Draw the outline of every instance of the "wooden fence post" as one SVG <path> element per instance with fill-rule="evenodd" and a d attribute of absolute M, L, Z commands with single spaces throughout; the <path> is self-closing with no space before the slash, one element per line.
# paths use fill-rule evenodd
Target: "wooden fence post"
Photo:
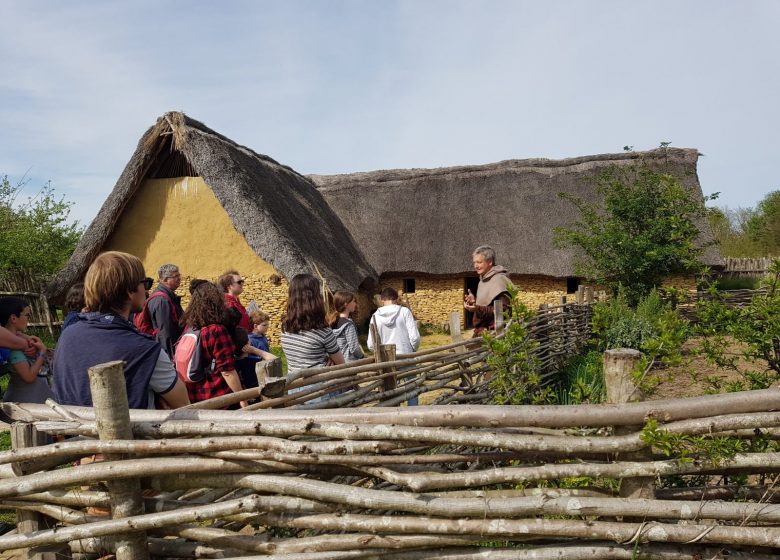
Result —
<path fill-rule="evenodd" d="M 46 435 L 37 431 L 34 425 L 30 423 L 15 422 L 11 427 L 11 440 L 13 450 L 44 445 L 48 444 Z M 54 522 L 48 517 L 36 512 L 26 510 L 16 509 L 16 515 L 17 531 L 21 534 L 29 534 L 41 530 L 54 528 Z M 70 548 L 66 545 L 53 545 L 46 547 L 35 547 L 26 549 L 17 557 L 23 560 L 56 560 L 56 558 L 70 558 Z M 13 470 L 17 476 L 22 476 L 36 471 L 35 466 L 22 462 L 13 464 Z"/>
<path fill-rule="evenodd" d="M 636 349 L 619 349 L 607 350 L 604 354 L 604 375 L 607 392 L 607 402 L 615 404 L 619 404 L 644 400 L 643 395 L 634 382 L 633 372 L 641 357 L 641 353 Z M 642 498 L 653 499 L 655 494 L 655 477 L 622 478 L 620 486 L 620 496 L 630 498 Z M 626 459 L 648 460 L 653 458 L 650 449 L 624 454 Z M 614 428 L 615 435 L 625 435 L 640 430 L 643 426 L 624 426 Z"/>
<path fill-rule="evenodd" d="M 123 361 L 114 361 L 89 368 L 88 373 L 99 440 L 112 440 L 116 439 L 127 440 L 133 439 L 125 381 Z M 112 517 L 116 519 L 136 516 L 144 514 L 144 506 L 139 479 L 107 481 L 111 504 Z M 115 552 L 117 560 L 148 560 L 147 538 L 144 530 L 117 537 L 115 541 L 116 548 Z M 104 456 L 108 460 L 128 458 L 121 454 L 112 454 Z"/>
<path fill-rule="evenodd" d="M 594 291 L 592 286 L 586 286 L 585 289 L 585 303 L 588 304 L 592 304 L 594 300 Z"/>
<path fill-rule="evenodd" d="M 395 344 L 382 344 L 374 347 L 377 349 L 376 358 L 377 363 L 392 361 L 396 361 L 396 348 Z M 389 391 L 395 389 L 397 386 L 397 381 L 395 376 L 390 376 L 382 379 L 383 385 L 383 391 Z M 396 368 L 380 368 L 382 373 L 394 372 Z"/>
<path fill-rule="evenodd" d="M 576 293 L 576 303 L 581 306 L 584 302 L 584 286 L 580 284 L 577 288 Z"/>
<path fill-rule="evenodd" d="M 458 342 L 463 340 L 461 328 L 461 319 L 459 311 L 454 311 L 449 314 L 449 325 L 451 337 L 453 342 Z"/>
<path fill-rule="evenodd" d="M 504 315 L 503 300 L 497 299 L 494 303 L 494 327 L 496 334 L 503 330 L 504 326 Z"/>
<path fill-rule="evenodd" d="M 255 372 L 260 390 L 260 394 L 261 398 L 274 398 L 282 396 L 285 392 L 285 382 L 282 376 L 282 366 L 281 359 L 277 358 L 272 360 L 263 360 L 257 363 L 255 367 Z"/>

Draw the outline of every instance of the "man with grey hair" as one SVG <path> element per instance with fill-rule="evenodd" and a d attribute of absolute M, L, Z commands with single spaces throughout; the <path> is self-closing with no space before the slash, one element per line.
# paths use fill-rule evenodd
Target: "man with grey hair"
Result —
<path fill-rule="evenodd" d="M 474 268 L 480 278 L 476 296 L 468 289 L 464 299 L 464 308 L 473 313 L 472 324 L 474 328 L 474 337 L 480 336 L 483 331 L 495 328 L 494 309 L 495 301 L 502 300 L 504 309 L 508 309 L 511 302 L 508 291 L 509 287 L 513 285 L 508 276 L 508 271 L 503 267 L 495 264 L 496 256 L 494 249 L 488 246 L 479 246 L 473 253 L 472 259 Z"/>
<path fill-rule="evenodd" d="M 184 313 L 181 304 L 181 297 L 174 292 L 181 284 L 181 276 L 178 266 L 173 264 L 164 264 L 158 270 L 159 284 L 155 290 L 149 297 L 146 303 L 150 320 L 155 333 L 155 337 L 167 354 L 173 359 L 175 345 L 182 333 L 179 322 Z"/>

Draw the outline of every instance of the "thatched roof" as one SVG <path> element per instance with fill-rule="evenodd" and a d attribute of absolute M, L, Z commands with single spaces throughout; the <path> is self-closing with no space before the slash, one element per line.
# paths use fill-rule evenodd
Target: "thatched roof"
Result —
<path fill-rule="evenodd" d="M 479 245 L 491 245 L 497 250 L 497 261 L 514 273 L 563 277 L 575 275 L 573 252 L 553 247 L 554 227 L 571 225 L 579 217 L 574 205 L 558 196 L 561 191 L 589 200 L 596 195 L 592 178 L 608 166 L 631 164 L 642 158 L 653 167 L 676 176 L 686 186 L 702 196 L 696 170 L 697 150 L 664 148 L 650 151 L 600 155 L 557 160 L 540 159 L 508 160 L 492 164 L 432 169 L 391 170 L 328 176 L 310 175 L 330 205 L 346 225 L 377 272 L 381 274 L 399 273 L 460 274 L 471 271 L 471 251 Z M 722 265 L 717 250 L 712 248 L 706 252 L 705 263 L 714 266 Z M 707 224 L 702 222 L 702 242 L 711 239 Z"/>
<path fill-rule="evenodd" d="M 304 271 L 323 276 L 331 289 L 356 289 L 365 282 L 371 285 L 376 275 L 347 230 L 309 179 L 267 157 L 238 144 L 179 112 L 164 114 L 142 137 L 136 150 L 98 214 L 84 234 L 69 261 L 48 287 L 47 293 L 56 299 L 71 285 L 81 279 L 112 233 L 124 209 L 145 178 L 201 176 L 226 211 L 236 229 L 259 256 L 288 278 Z"/>

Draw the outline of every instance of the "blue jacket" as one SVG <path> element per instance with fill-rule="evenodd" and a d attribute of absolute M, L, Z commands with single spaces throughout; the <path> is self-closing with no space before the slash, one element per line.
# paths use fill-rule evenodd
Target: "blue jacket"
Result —
<path fill-rule="evenodd" d="M 148 387 L 161 350 L 160 344 L 150 337 L 139 333 L 131 323 L 116 315 L 103 313 L 81 313 L 78 321 L 62 332 L 57 344 L 53 364 L 53 390 L 58 402 L 65 405 L 93 406 L 87 370 L 92 366 L 116 360 L 123 360 L 126 364 L 124 370 L 128 400 L 130 408 L 148 409 Z"/>

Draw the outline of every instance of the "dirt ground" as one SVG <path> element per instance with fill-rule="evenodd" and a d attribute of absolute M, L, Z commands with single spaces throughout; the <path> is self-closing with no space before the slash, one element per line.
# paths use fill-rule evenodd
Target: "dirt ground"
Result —
<path fill-rule="evenodd" d="M 707 378 L 716 378 L 724 382 L 740 380 L 740 375 L 732 370 L 719 367 L 708 363 L 706 359 L 698 355 L 693 351 L 699 343 L 698 338 L 687 341 L 683 349 L 684 365 L 654 371 L 662 381 L 647 398 L 651 400 L 656 400 L 703 396 L 711 385 L 707 382 Z M 744 359 L 739 359 L 738 364 L 742 370 L 756 369 L 761 370 L 766 367 L 766 362 L 752 364 Z M 740 344 L 732 341 L 725 351 L 731 355 L 739 355 L 742 348 Z"/>

